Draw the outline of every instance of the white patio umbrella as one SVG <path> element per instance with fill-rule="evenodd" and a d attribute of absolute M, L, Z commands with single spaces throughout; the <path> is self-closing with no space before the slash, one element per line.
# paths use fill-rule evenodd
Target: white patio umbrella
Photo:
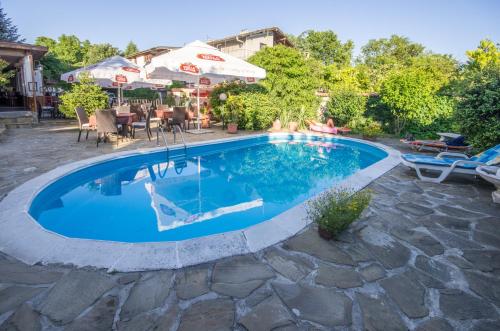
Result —
<path fill-rule="evenodd" d="M 171 80 L 159 79 L 152 80 L 144 79 L 144 68 L 138 66 L 134 63 L 120 56 L 113 56 L 95 64 L 87 66 L 65 73 L 61 75 L 61 80 L 71 83 L 78 82 L 82 74 L 86 73 L 95 80 L 96 84 L 106 88 L 117 88 L 118 92 L 119 104 L 121 104 L 121 89 L 152 88 L 156 88 L 160 85 L 171 85 Z"/>
<path fill-rule="evenodd" d="M 200 108 L 199 91 L 200 85 L 210 85 L 233 79 L 239 79 L 249 83 L 254 83 L 266 77 L 265 70 L 228 54 L 224 53 L 213 47 L 207 44 L 197 40 L 179 49 L 154 57 L 149 64 L 145 66 L 147 77 L 153 79 L 166 79 L 184 81 L 196 84 L 197 88 L 198 124 L 198 131 L 200 131 Z"/>

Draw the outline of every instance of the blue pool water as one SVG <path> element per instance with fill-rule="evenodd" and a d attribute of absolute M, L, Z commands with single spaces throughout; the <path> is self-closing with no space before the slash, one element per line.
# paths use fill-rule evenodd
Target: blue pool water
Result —
<path fill-rule="evenodd" d="M 279 214 L 330 187 L 344 178 L 386 157 L 387 153 L 378 148 L 348 140 L 311 138 L 304 140 L 290 135 L 277 136 L 264 136 L 236 141 L 199 146 L 171 151 L 167 157 L 166 151 L 117 159 L 97 164 L 69 174 L 49 185 L 35 197 L 29 212 L 45 228 L 68 237 L 129 242 L 144 242 L 175 241 L 241 229 L 267 220 Z"/>

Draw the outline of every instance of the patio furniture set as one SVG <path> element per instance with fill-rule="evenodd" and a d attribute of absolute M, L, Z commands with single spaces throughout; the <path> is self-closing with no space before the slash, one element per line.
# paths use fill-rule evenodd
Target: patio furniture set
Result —
<path fill-rule="evenodd" d="M 112 108 L 114 109 L 97 110 L 95 115 L 88 116 L 85 110 L 81 106 L 75 109 L 79 125 L 78 142 L 80 141 L 82 132 L 86 132 L 86 141 L 90 131 L 97 131 L 97 148 L 101 141 L 106 142 L 109 134 L 116 134 L 118 143 L 118 137 L 135 139 L 136 130 L 144 129 L 150 142 L 153 135 L 152 129 L 156 128 L 158 142 L 158 131 L 161 126 L 168 131 L 172 131 L 174 126 L 179 126 L 181 130 L 186 131 L 191 125 L 195 126 L 197 119 L 192 110 L 189 110 L 185 107 L 168 107 L 164 105 L 158 105 L 154 110 L 151 104 L 145 104 L 136 105 L 123 105 Z M 202 117 L 203 123 L 206 127 L 210 127 L 211 114 Z"/>

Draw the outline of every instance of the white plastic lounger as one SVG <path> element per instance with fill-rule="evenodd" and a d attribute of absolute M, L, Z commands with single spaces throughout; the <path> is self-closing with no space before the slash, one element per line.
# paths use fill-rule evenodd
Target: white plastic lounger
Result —
<path fill-rule="evenodd" d="M 427 155 L 415 154 L 404 154 L 401 156 L 403 164 L 416 170 L 417 176 L 423 181 L 439 183 L 446 179 L 451 173 L 458 173 L 476 175 L 476 167 L 483 165 L 494 165 L 500 163 L 500 145 L 498 145 L 470 158 L 466 154 L 446 152 L 439 153 L 436 157 Z M 423 176 L 421 170 L 428 170 L 441 172 L 438 177 Z"/>

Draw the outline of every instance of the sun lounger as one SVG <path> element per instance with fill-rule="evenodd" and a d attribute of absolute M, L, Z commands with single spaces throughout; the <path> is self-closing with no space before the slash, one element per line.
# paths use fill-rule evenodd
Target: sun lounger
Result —
<path fill-rule="evenodd" d="M 437 156 L 433 156 L 418 154 L 405 154 L 401 155 L 403 164 L 416 170 L 417 175 L 421 180 L 430 182 L 439 183 L 446 179 L 451 173 L 458 173 L 476 175 L 476 167 L 483 165 L 491 165 L 500 164 L 500 144 L 473 157 L 469 157 L 465 154 L 448 152 L 440 152 Z M 438 177 L 430 177 L 422 175 L 421 170 L 428 170 L 441 172 Z"/>
<path fill-rule="evenodd" d="M 464 144 L 464 139 L 463 135 L 448 141 L 436 140 L 413 140 L 401 139 L 400 141 L 411 146 L 412 149 L 418 151 L 426 150 L 437 151 L 456 151 L 465 152 L 471 149 L 471 146 Z"/>
<path fill-rule="evenodd" d="M 348 133 L 352 130 L 346 127 L 337 127 L 333 126 L 333 121 L 329 120 L 331 121 L 331 126 L 313 121 L 306 121 L 309 125 L 309 130 L 315 132 L 325 133 L 330 134 L 344 134 Z"/>

